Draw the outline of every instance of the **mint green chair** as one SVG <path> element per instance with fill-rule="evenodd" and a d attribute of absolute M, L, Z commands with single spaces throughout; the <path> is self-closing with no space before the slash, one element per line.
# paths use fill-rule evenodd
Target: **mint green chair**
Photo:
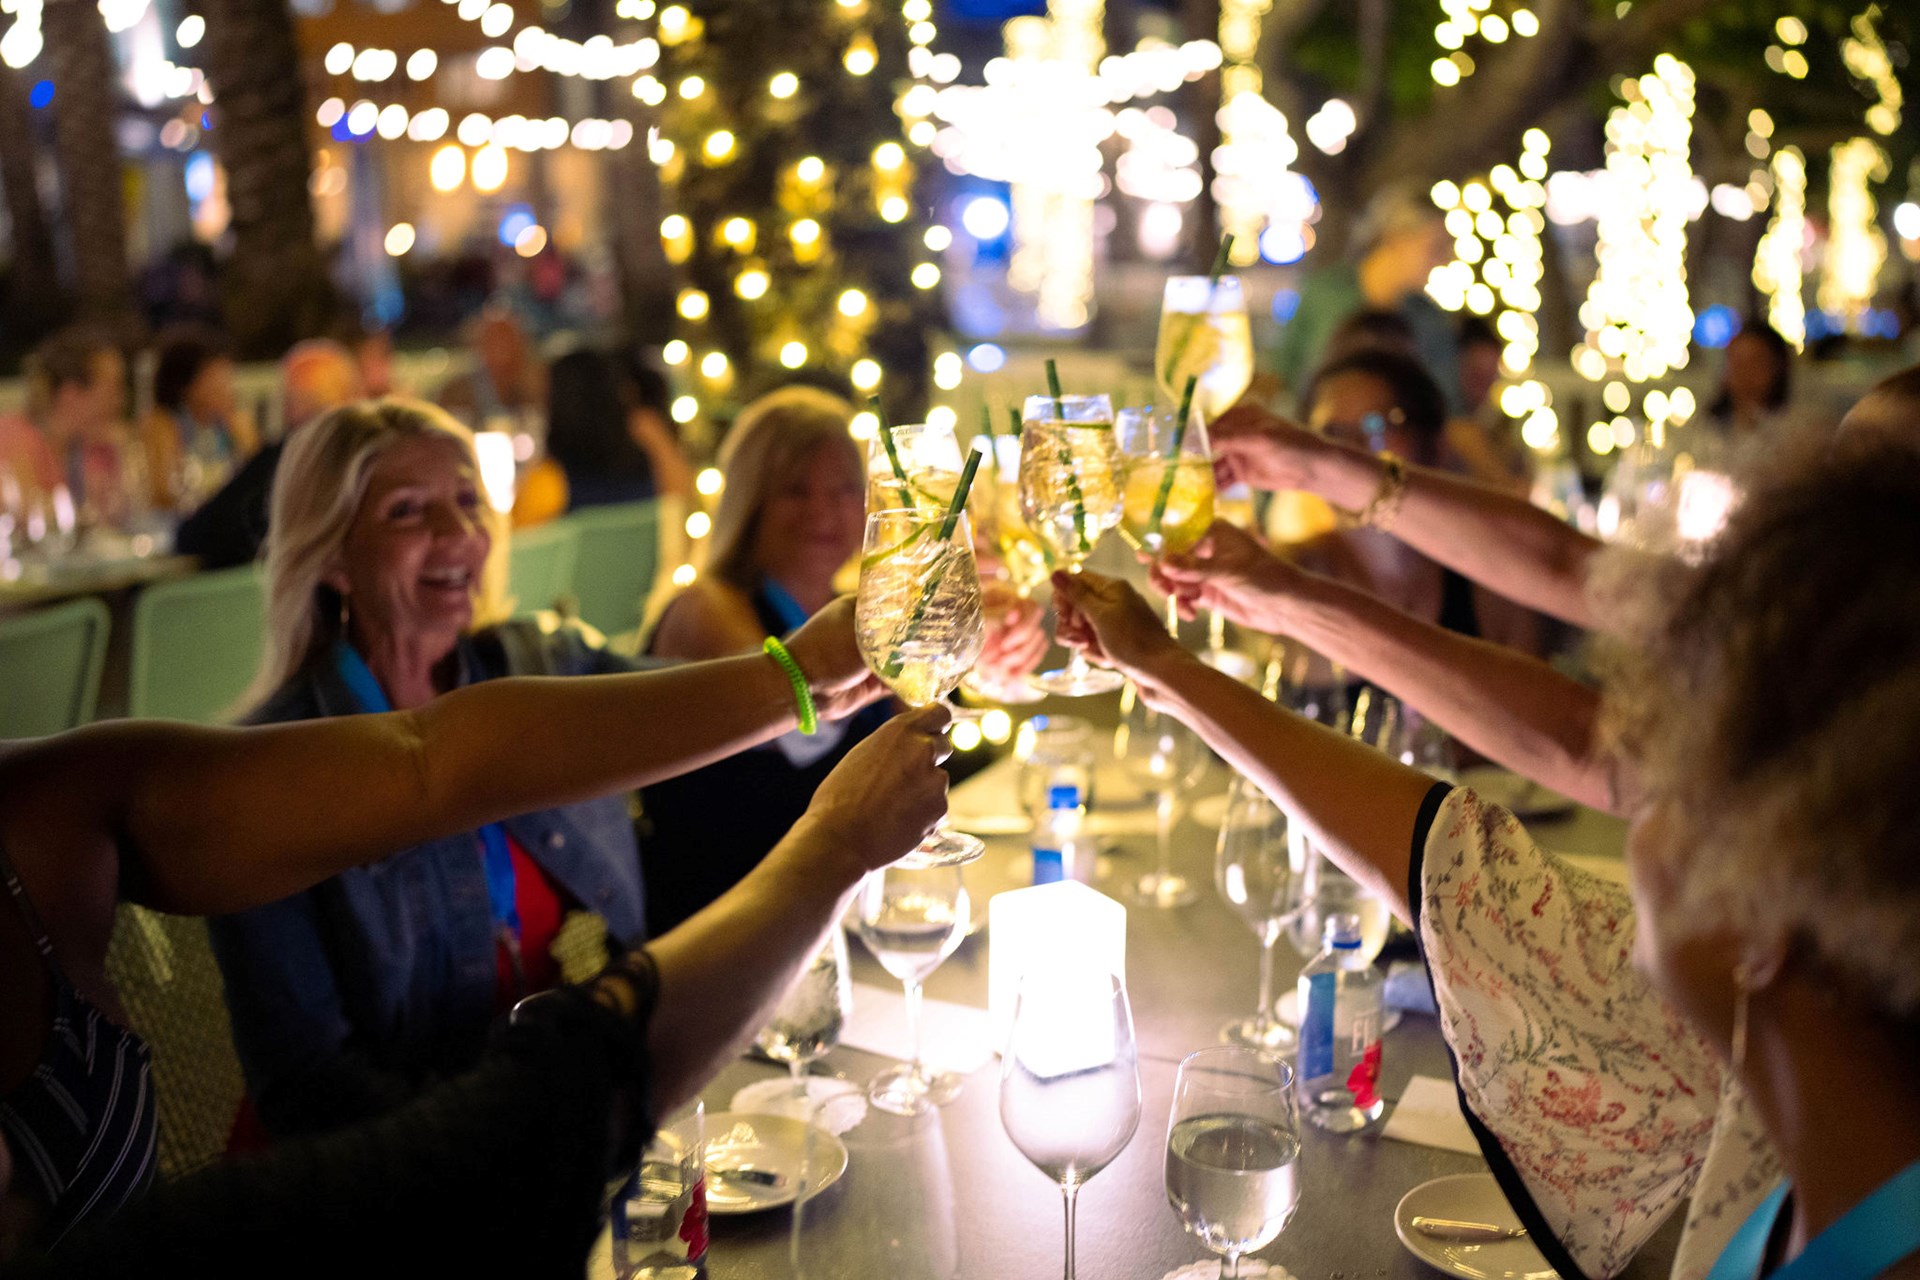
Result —
<path fill-rule="evenodd" d="M 653 587 L 659 560 L 659 502 L 650 501 L 590 508 L 567 516 L 561 521 L 577 535 L 572 585 L 578 617 L 609 637 L 637 629 L 648 596 Z"/>
<path fill-rule="evenodd" d="M 509 550 L 509 594 L 513 597 L 515 614 L 524 615 L 554 608 L 570 595 L 578 542 L 577 531 L 564 521 L 554 521 L 543 525 L 512 532 Z"/>
<path fill-rule="evenodd" d="M 36 737 L 72 729 L 93 719 L 110 629 L 108 610 L 100 600 L 87 597 L 0 621 L 0 739 Z"/>
<path fill-rule="evenodd" d="M 210 723 L 229 718 L 255 675 L 264 647 L 264 587 L 260 569 L 250 565 L 204 573 L 147 588 L 135 601 L 132 624 L 129 714 L 135 717 L 153 717 Z"/>

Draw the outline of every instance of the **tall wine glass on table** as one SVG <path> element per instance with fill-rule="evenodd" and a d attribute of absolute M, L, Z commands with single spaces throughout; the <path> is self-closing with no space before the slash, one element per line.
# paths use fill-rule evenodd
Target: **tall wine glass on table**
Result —
<path fill-rule="evenodd" d="M 1116 759 L 1153 804 L 1156 818 L 1157 854 L 1155 869 L 1135 881 L 1129 898 L 1140 906 L 1162 909 L 1182 907 L 1197 901 L 1199 890 L 1193 881 L 1172 867 L 1172 840 L 1186 792 L 1200 780 L 1208 760 L 1205 745 L 1193 731 L 1176 718 L 1149 705 L 1131 685 L 1121 695 L 1122 718 L 1113 738 Z"/>
<path fill-rule="evenodd" d="M 875 1106 L 898 1115 L 918 1115 L 953 1099 L 962 1083 L 956 1075 L 928 1071 L 921 1058 L 922 984 L 966 937 L 971 917 L 971 900 L 957 865 L 910 867 L 903 862 L 867 874 L 856 894 L 856 930 L 883 969 L 903 983 L 912 1060 L 885 1070 L 869 1083 L 868 1098 Z"/>
<path fill-rule="evenodd" d="M 1036 967 L 1022 978 L 1009 1042 L 1002 1060 L 1001 1115 L 1008 1136 L 1025 1157 L 1062 1188 L 1066 1215 L 1065 1280 L 1075 1278 L 1075 1214 L 1080 1188 L 1122 1153 L 1137 1129 L 1142 1105 L 1131 1011 L 1122 981 L 1111 973 L 1067 964 Z"/>
<path fill-rule="evenodd" d="M 1215 883 L 1220 896 L 1255 935 L 1261 948 L 1257 1007 L 1252 1017 L 1232 1022 L 1221 1030 L 1222 1041 L 1272 1052 L 1291 1049 L 1297 1041 L 1291 1028 L 1273 1015 L 1272 968 L 1275 947 L 1299 905 L 1285 815 L 1265 792 L 1246 778 L 1236 775 L 1227 794 L 1227 807 L 1216 845 Z"/>
<path fill-rule="evenodd" d="M 799 1118 L 809 1119 L 810 1097 L 806 1079 L 807 1068 L 839 1043 L 844 1024 L 853 1012 L 853 993 L 844 931 L 832 928 L 808 965 L 783 996 L 770 1022 L 757 1034 L 754 1046 L 768 1057 L 789 1067 L 792 1085 L 791 1104 Z"/>
<path fill-rule="evenodd" d="M 1224 1257 L 1217 1274 L 1224 1280 L 1239 1280 L 1242 1257 L 1275 1241 L 1292 1219 L 1300 1201 L 1298 1110 L 1291 1067 L 1260 1051 L 1237 1047 L 1203 1049 L 1187 1057 L 1180 1067 L 1171 1110 L 1165 1169 L 1167 1197 L 1187 1229 L 1211 1251 Z M 1172 1276 L 1212 1275 L 1211 1265 L 1181 1269 Z"/>
<path fill-rule="evenodd" d="M 1064 395 L 1058 393 L 1058 377 L 1049 361 L 1050 395 L 1029 397 L 1024 406 L 1019 482 L 1022 508 L 1030 526 L 1048 552 L 1051 565 L 1079 573 L 1102 535 L 1121 520 L 1123 464 L 1115 437 L 1113 411 L 1107 395 Z M 1049 694 L 1082 696 L 1115 691 L 1125 682 L 1117 672 L 1095 668 L 1076 652 L 1067 667 L 1032 677 L 1034 685 Z"/>
<path fill-rule="evenodd" d="M 920 708 L 948 695 L 977 661 L 985 641 L 981 591 L 968 523 L 961 511 L 979 454 L 974 453 L 946 515 L 931 515 L 918 508 L 875 511 L 867 515 L 856 607 L 856 639 L 869 667 L 908 706 Z M 949 828 L 944 821 L 904 859 L 910 864 L 922 866 L 957 864 L 977 859 L 985 851 L 981 840 Z"/>

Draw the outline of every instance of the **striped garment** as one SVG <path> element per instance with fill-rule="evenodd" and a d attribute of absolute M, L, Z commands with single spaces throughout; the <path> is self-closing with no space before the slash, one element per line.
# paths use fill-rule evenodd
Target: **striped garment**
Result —
<path fill-rule="evenodd" d="M 81 996 L 58 966 L 46 934 L 4 852 L 0 849 L 0 874 L 45 962 L 54 990 L 54 1017 L 41 1060 L 26 1080 L 0 1101 L 0 1133 L 13 1153 L 17 1177 L 35 1187 L 47 1213 L 37 1244 L 50 1249 L 83 1219 L 115 1212 L 147 1187 L 155 1170 L 157 1127 L 148 1047 L 137 1035 L 115 1023 Z"/>

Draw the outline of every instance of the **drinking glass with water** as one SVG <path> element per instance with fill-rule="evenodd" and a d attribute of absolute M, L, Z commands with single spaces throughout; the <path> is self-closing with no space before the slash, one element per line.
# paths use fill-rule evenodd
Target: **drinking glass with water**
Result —
<path fill-rule="evenodd" d="M 708 1227 L 704 1165 L 704 1111 L 698 1099 L 662 1125 L 645 1149 L 635 1172 L 615 1198 L 611 1211 L 612 1262 L 615 1280 L 705 1280 Z"/>
<path fill-rule="evenodd" d="M 1293 1074 L 1288 1065 L 1264 1053 L 1240 1047 L 1218 1047 L 1193 1052 L 1181 1063 L 1171 1110 L 1165 1169 L 1166 1194 L 1185 1226 L 1212 1252 L 1222 1255 L 1221 1280 L 1238 1280 L 1240 1258 L 1273 1242 L 1291 1221 L 1299 1204 L 1299 1124 Z"/>

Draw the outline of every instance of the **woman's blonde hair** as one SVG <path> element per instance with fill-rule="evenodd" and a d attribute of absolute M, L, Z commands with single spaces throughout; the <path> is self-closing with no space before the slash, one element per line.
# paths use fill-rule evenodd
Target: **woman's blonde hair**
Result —
<path fill-rule="evenodd" d="M 1818 429 L 1780 441 L 1769 457 L 1741 478 L 1744 495 L 1725 528 L 1696 564 L 1611 551 L 1595 576 L 1596 597 L 1621 634 L 1608 648 L 1607 729 L 1616 748 L 1632 761 L 1651 798 L 1666 802 L 1686 855 L 1677 910 L 1709 927 L 1730 927 L 1756 937 L 1786 938 L 1844 993 L 1898 1021 L 1920 1018 L 1920 704 L 1920 450 L 1910 440 Z"/>
<path fill-rule="evenodd" d="M 270 504 L 269 532 L 264 550 L 266 581 L 266 642 L 261 665 L 245 702 L 258 706 L 341 636 L 344 597 L 322 580 L 338 555 L 365 496 L 371 474 L 380 457 L 404 440 L 443 439 L 479 473 L 472 432 L 439 407 L 416 400 L 388 398 L 345 405 L 296 430 L 289 438 L 277 468 Z M 506 615 L 507 528 L 504 520 L 483 500 L 481 511 L 492 540 L 480 584 L 473 625 L 484 626 Z"/>
<path fill-rule="evenodd" d="M 761 396 L 743 409 L 722 444 L 718 460 L 725 482 L 707 549 L 706 572 L 750 593 L 758 584 L 760 572 L 754 558 L 759 519 L 774 486 L 791 475 L 821 448 L 843 453 L 850 470 L 864 486 L 865 459 L 848 432 L 855 410 L 848 402 L 822 389 L 793 385 Z"/>

